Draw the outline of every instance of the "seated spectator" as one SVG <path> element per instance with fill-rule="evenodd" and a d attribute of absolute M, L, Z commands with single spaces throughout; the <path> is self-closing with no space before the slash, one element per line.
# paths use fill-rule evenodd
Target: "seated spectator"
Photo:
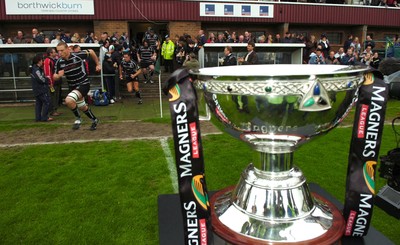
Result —
<path fill-rule="evenodd" d="M 312 52 L 310 56 L 309 64 L 326 64 L 325 59 L 322 53 L 322 49 L 318 48 L 314 51 L 316 52 Z"/>
<path fill-rule="evenodd" d="M 360 58 L 363 58 L 366 54 L 370 54 L 371 58 L 373 56 L 373 52 L 371 47 L 369 44 L 364 51 L 360 54 Z"/>
<path fill-rule="evenodd" d="M 370 63 L 370 66 L 376 69 L 378 69 L 380 64 L 381 60 L 379 56 L 378 52 L 374 52 L 372 59 Z"/>
<path fill-rule="evenodd" d="M 362 57 L 360 61 L 361 63 L 366 65 L 369 66 L 370 66 L 370 65 L 372 58 L 370 53 L 366 53 L 364 57 Z"/>
<path fill-rule="evenodd" d="M 350 48 L 346 51 L 348 52 L 341 58 L 340 63 L 343 65 L 354 65 L 356 61 L 356 58 L 353 54 L 353 50 L 354 49 Z"/>
<path fill-rule="evenodd" d="M 335 52 L 334 51 L 330 51 L 329 55 L 328 56 L 325 60 L 326 64 L 340 64 L 340 63 L 338 59 L 335 55 Z"/>

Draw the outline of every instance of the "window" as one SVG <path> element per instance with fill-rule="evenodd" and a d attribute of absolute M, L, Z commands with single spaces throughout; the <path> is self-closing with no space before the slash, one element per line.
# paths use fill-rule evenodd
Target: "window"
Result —
<path fill-rule="evenodd" d="M 342 44 L 343 42 L 343 34 L 339 32 L 327 32 L 326 34 L 328 41 L 329 39 L 330 44 Z"/>

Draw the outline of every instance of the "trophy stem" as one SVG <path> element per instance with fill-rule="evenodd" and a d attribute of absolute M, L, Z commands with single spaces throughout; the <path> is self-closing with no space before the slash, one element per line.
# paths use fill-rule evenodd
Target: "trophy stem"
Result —
<path fill-rule="evenodd" d="M 262 171 L 271 172 L 279 172 L 288 171 L 293 168 L 293 152 L 281 153 L 274 153 L 260 152 L 256 151 L 253 160 L 253 165 L 258 169 Z"/>

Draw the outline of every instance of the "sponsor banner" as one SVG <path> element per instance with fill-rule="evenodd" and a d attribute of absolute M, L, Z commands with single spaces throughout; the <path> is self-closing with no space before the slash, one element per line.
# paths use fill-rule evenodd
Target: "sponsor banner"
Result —
<path fill-rule="evenodd" d="M 209 244 L 210 211 L 208 195 L 206 186 L 204 164 L 201 137 L 199 123 L 197 101 L 197 95 L 188 73 L 185 69 L 181 69 L 174 72 L 166 82 L 163 90 L 165 94 L 169 95 L 170 108 L 175 149 L 175 155 L 180 197 L 184 228 L 185 244 L 194 244 L 205 245 Z"/>
<path fill-rule="evenodd" d="M 57 15 L 61 14 L 66 15 L 94 15 L 94 0 L 5 0 L 6 15 Z"/>
<path fill-rule="evenodd" d="M 367 235 L 371 221 L 375 192 L 375 175 L 376 167 L 381 141 L 384 123 L 387 99 L 388 99 L 388 89 L 382 78 L 382 74 L 378 72 L 372 72 L 365 75 L 364 83 L 359 90 L 355 116 L 352 137 L 349 153 L 346 186 L 346 194 L 343 214 L 347 224 L 346 225 L 345 236 L 350 236 L 359 237 Z"/>
<path fill-rule="evenodd" d="M 200 16 L 206 16 L 211 17 L 209 16 L 222 17 L 242 17 L 263 18 L 273 18 L 273 10 L 274 8 L 272 4 L 249 4 L 215 3 L 206 3 L 200 2 Z"/>

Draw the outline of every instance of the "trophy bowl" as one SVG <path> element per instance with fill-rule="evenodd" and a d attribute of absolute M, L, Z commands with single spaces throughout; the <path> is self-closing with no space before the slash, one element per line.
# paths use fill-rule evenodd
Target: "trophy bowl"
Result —
<path fill-rule="evenodd" d="M 198 95 L 200 113 L 205 112 L 215 125 L 232 136 L 249 144 L 255 151 L 254 159 L 243 172 L 237 185 L 217 192 L 211 198 L 211 208 L 212 226 L 215 233 L 228 242 L 235 244 L 282 244 L 295 242 L 301 244 L 332 244 L 339 240 L 343 234 L 345 225 L 341 212 L 331 203 L 323 197 L 310 192 L 303 173 L 293 163 L 293 153 L 297 147 L 318 136 L 326 133 L 338 125 L 348 113 L 355 99 L 356 91 L 364 80 L 364 74 L 369 68 L 362 66 L 320 65 L 245 65 L 207 68 L 191 72 Z"/>

